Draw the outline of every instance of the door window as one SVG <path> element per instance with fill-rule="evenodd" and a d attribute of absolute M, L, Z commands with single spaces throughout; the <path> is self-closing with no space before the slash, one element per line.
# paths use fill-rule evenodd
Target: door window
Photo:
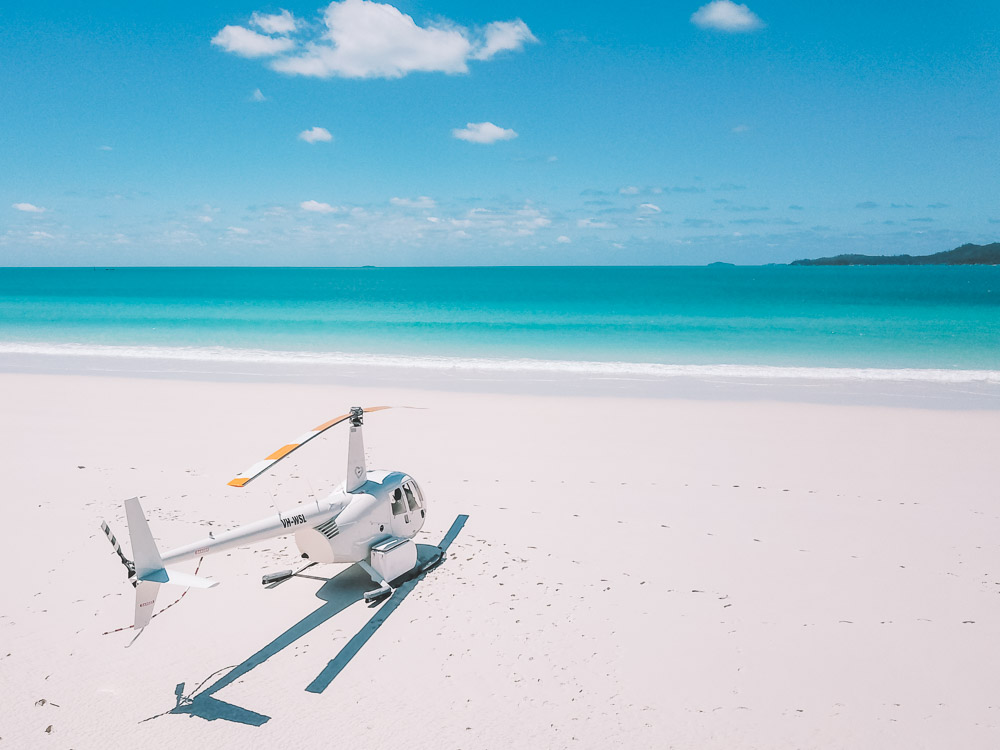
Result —
<path fill-rule="evenodd" d="M 403 515 L 407 510 L 402 491 L 400 488 L 396 488 L 393 492 L 392 499 L 392 512 L 394 516 Z"/>
<path fill-rule="evenodd" d="M 410 511 L 416 511 L 420 508 L 419 502 L 415 494 L 411 488 L 410 483 L 405 483 L 403 487 Z"/>

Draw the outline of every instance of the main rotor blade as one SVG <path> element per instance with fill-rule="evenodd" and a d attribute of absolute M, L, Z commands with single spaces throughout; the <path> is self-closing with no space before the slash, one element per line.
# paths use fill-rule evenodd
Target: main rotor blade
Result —
<path fill-rule="evenodd" d="M 245 486 L 295 450 L 332 427 L 350 418 L 350 413 L 336 417 L 299 436 L 296 440 L 283 446 L 233 479 L 227 485 L 240 488 Z M 374 412 L 390 408 L 389 406 L 364 407 L 364 413 Z"/>

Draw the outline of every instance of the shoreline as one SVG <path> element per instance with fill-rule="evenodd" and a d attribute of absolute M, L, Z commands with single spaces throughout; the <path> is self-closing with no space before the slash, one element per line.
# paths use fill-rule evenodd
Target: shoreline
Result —
<path fill-rule="evenodd" d="M 651 363 L 594 362 L 360 355 L 180 347 L 173 348 L 79 345 L 15 345 L 0 343 L 0 373 L 96 376 L 234 382 L 321 384 L 355 387 L 413 388 L 433 391 L 554 396 L 600 396 L 721 401 L 772 401 L 966 410 L 1000 410 L 1000 371 L 974 370 L 793 367 L 729 365 L 663 365 Z"/>

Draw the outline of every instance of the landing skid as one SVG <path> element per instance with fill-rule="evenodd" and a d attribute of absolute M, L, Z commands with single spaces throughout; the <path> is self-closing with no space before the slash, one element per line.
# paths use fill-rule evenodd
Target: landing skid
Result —
<path fill-rule="evenodd" d="M 364 599 L 367 604 L 371 604 L 388 597 L 392 594 L 394 590 L 371 565 L 364 561 L 359 561 L 357 564 L 371 577 L 374 582 L 379 584 L 378 588 L 364 592 Z"/>
<path fill-rule="evenodd" d="M 377 588 L 365 592 L 363 596 L 367 605 L 376 604 L 391 596 L 396 589 L 381 577 L 367 562 L 362 561 L 357 564 L 372 578 L 373 582 L 379 584 Z M 307 570 L 319 563 L 312 562 L 295 571 L 285 570 L 263 575 L 261 581 L 263 586 L 270 589 L 275 587 L 294 577 L 313 578 L 317 580 L 329 580 L 324 578 L 303 574 Z M 434 555 L 424 563 L 416 566 L 410 571 L 396 580 L 397 586 L 440 565 L 445 560 L 445 552 L 439 547 Z"/>
<path fill-rule="evenodd" d="M 301 575 L 305 571 L 318 563 L 312 562 L 295 571 L 289 570 L 285 570 L 263 575 L 260 583 L 267 588 L 273 588 L 282 583 L 294 577 Z"/>
<path fill-rule="evenodd" d="M 393 594 L 395 590 L 392 585 L 384 580 L 369 564 L 362 561 L 358 563 L 371 577 L 374 582 L 380 584 L 378 588 L 365 592 L 364 597 L 366 603 L 371 604 L 376 603 Z M 438 546 L 436 553 L 429 559 L 422 564 L 416 566 L 404 575 L 393 581 L 398 586 L 433 569 L 442 563 L 445 558 L 445 551 Z"/>

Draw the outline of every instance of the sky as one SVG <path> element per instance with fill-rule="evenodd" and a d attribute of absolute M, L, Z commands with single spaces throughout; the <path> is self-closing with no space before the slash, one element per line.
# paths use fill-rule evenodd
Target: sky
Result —
<path fill-rule="evenodd" d="M 611 265 L 759 264 L 847 252 L 924 254 L 1000 238 L 1000 4 L 985 1 L 804 3 L 781 0 L 604 3 L 499 1 L 483 4 L 447 0 L 261 4 L 253 0 L 205 3 L 37 2 L 0 8 L 0 265 Z"/>

